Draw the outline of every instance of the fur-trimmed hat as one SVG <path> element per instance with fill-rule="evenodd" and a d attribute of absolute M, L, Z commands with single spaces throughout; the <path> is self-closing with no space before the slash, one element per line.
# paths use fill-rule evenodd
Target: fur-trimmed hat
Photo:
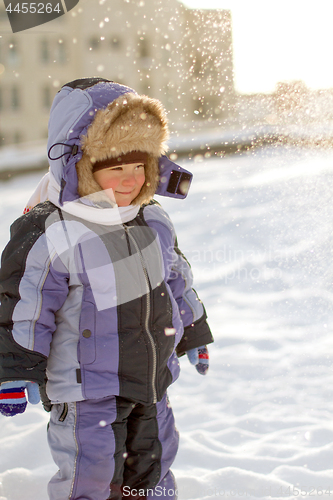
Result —
<path fill-rule="evenodd" d="M 82 139 L 82 147 L 83 155 L 76 165 L 78 180 L 78 193 L 82 197 L 101 191 L 100 187 L 93 177 L 93 163 L 100 161 L 117 157 L 133 151 L 145 152 L 149 155 L 145 167 L 145 183 L 139 194 L 132 203 L 139 204 L 148 203 L 154 195 L 159 181 L 159 169 L 158 165 L 159 157 L 165 153 L 167 148 L 166 144 L 169 136 L 166 113 L 160 101 L 146 96 L 127 92 L 109 103 L 107 107 L 98 111 L 86 134 Z"/>

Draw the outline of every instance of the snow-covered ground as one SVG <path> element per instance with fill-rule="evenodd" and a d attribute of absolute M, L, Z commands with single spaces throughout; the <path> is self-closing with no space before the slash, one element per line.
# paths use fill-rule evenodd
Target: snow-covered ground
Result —
<path fill-rule="evenodd" d="M 320 499 L 333 497 L 333 370 L 332 302 L 333 153 L 279 148 L 267 148 L 246 154 L 183 164 L 195 174 L 188 199 L 184 201 L 158 198 L 172 217 L 177 229 L 180 247 L 192 263 L 196 288 L 205 305 L 216 341 L 210 348 L 211 366 L 208 376 L 200 377 L 184 356 L 181 360 L 182 375 L 169 392 L 181 438 L 179 453 L 173 467 L 179 487 L 179 500 L 207 500 L 230 498 Z M 48 479 L 56 470 L 47 447 L 46 438 L 47 415 L 40 406 L 30 406 L 25 414 L 11 419 L 0 416 L 0 500 L 47 500 L 46 487 Z M 0 248 L 8 239 L 10 222 L 20 214 L 41 174 L 32 174 L 0 184 Z"/>

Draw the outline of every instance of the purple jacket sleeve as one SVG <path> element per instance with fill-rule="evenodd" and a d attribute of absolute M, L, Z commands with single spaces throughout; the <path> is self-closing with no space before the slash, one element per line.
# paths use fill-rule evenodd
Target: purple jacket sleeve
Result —
<path fill-rule="evenodd" d="M 46 362 L 49 352 L 52 335 L 55 330 L 55 312 L 63 305 L 68 293 L 68 278 L 65 269 L 61 269 L 58 262 L 54 267 L 57 258 L 47 241 L 44 228 L 37 225 L 31 220 L 31 215 L 27 214 L 16 221 L 11 228 L 11 239 L 3 252 L 0 273 L 0 382 L 19 380 L 28 380 L 37 382 L 40 386 L 44 385 L 45 378 Z"/>
<path fill-rule="evenodd" d="M 164 261 L 168 263 L 166 271 L 166 280 L 177 303 L 184 327 L 184 333 L 180 342 L 177 347 L 177 352 L 178 356 L 183 355 L 187 350 L 213 342 L 213 338 L 210 329 L 206 320 L 207 317 L 205 309 L 196 292 L 193 287 L 193 277 L 190 265 L 187 260 L 178 248 L 177 240 L 174 227 L 168 215 L 158 204 L 147 206 L 144 213 L 147 223 L 157 231 L 161 245 L 164 258 Z"/>

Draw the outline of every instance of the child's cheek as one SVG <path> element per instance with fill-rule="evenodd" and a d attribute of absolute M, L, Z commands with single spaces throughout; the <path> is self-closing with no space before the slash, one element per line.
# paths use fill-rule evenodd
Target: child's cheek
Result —
<path fill-rule="evenodd" d="M 110 180 L 106 182 L 106 186 L 105 189 L 110 189 L 111 187 L 114 191 L 115 189 L 116 188 L 118 183 L 113 179 L 111 180 Z"/>
<path fill-rule="evenodd" d="M 140 179 L 138 183 L 142 186 L 141 187 L 144 185 L 145 181 L 145 174 L 142 174 L 140 177 Z"/>
<path fill-rule="evenodd" d="M 104 189 L 108 189 L 112 188 L 114 191 L 118 184 L 118 181 L 114 178 L 113 178 L 105 176 L 104 177 L 100 182 L 101 187 Z"/>

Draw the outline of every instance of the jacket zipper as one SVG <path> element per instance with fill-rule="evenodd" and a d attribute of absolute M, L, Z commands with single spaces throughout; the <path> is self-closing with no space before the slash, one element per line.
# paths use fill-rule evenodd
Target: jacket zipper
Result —
<path fill-rule="evenodd" d="M 141 251 L 138 246 L 136 241 L 132 235 L 131 235 L 128 227 L 124 225 L 125 230 L 128 235 L 132 241 L 140 258 L 141 263 L 144 274 L 147 287 L 146 302 L 146 306 L 145 329 L 152 349 L 153 359 L 152 387 L 153 393 L 153 403 L 155 404 L 157 401 L 156 383 L 157 361 L 157 355 L 154 340 L 149 328 L 150 306 L 150 286 L 148 274 L 143 258 Z"/>
<path fill-rule="evenodd" d="M 72 481 L 70 492 L 68 498 L 71 498 L 74 488 L 77 472 L 77 461 L 79 453 L 79 450 L 78 443 L 76 435 L 77 431 L 77 404 L 78 403 L 74 402 L 74 427 L 73 432 L 76 451 L 74 462 L 74 467 Z"/>
<path fill-rule="evenodd" d="M 63 409 L 61 414 L 58 420 L 63 423 L 66 418 L 68 413 L 68 403 L 64 403 Z"/>

